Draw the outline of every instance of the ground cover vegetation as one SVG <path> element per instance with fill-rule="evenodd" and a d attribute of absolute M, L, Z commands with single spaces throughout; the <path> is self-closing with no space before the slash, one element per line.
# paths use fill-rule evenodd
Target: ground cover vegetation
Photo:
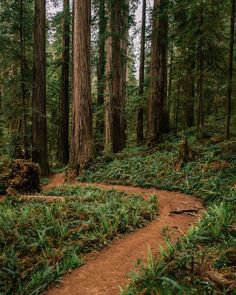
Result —
<path fill-rule="evenodd" d="M 65 186 L 47 193 L 51 196 L 63 196 L 66 200 L 52 203 L 37 200 L 21 201 L 15 196 L 0 204 L 0 294 L 39 294 L 51 283 L 57 280 L 67 271 L 73 268 L 81 266 L 86 260 L 86 255 L 92 251 L 99 250 L 109 244 L 113 239 L 143 226 L 152 220 L 158 214 L 158 205 L 155 195 L 145 202 L 141 196 L 131 196 L 115 191 L 105 191 L 94 188 L 85 188 Z"/>
<path fill-rule="evenodd" d="M 191 135 L 191 131 L 188 139 L 190 147 L 194 147 L 195 159 L 185 163 L 181 169 L 175 169 L 179 154 L 180 139 L 169 139 L 157 148 L 151 151 L 146 147 L 129 148 L 112 158 L 101 157 L 91 169 L 86 171 L 80 176 L 80 180 L 93 181 L 105 181 L 114 184 L 122 184 L 146 187 L 155 187 L 170 190 L 176 190 L 200 197 L 208 207 L 207 211 L 198 225 L 192 227 L 187 235 L 176 244 L 172 244 L 167 236 L 167 247 L 161 251 L 163 256 L 159 258 L 152 257 L 152 253 L 148 253 L 148 263 L 138 261 L 138 272 L 131 274 L 132 284 L 121 294 L 171 294 L 175 293 L 180 294 L 234 294 L 235 288 L 235 258 L 236 232 L 235 224 L 236 220 L 236 192 L 235 188 L 236 178 L 236 159 L 234 149 L 236 140 L 226 141 L 219 136 L 215 134 L 201 142 Z"/>

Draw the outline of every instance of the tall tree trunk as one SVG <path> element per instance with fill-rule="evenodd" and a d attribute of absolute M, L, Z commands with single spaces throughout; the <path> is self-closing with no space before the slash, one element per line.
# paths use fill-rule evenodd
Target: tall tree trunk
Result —
<path fill-rule="evenodd" d="M 34 66 L 33 89 L 33 101 L 32 105 L 33 107 L 32 130 L 32 160 L 40 165 L 42 177 L 48 175 L 48 165 L 47 142 L 47 135 L 46 112 L 46 53 L 45 55 L 46 47 L 46 0 L 35 0 L 35 12 L 34 35 Z"/>
<path fill-rule="evenodd" d="M 1 84 L 0 86 L 0 111 L 2 111 L 2 98 L 3 90 Z"/>
<path fill-rule="evenodd" d="M 25 85 L 26 83 L 26 64 L 25 53 L 24 22 L 24 0 L 21 0 L 20 3 L 20 53 L 20 64 L 21 82 L 21 86 L 22 106 L 22 134 L 23 138 L 24 154 L 24 158 L 29 160 L 30 156 L 30 151 L 28 139 L 29 138 L 27 130 L 27 121 L 26 110 L 27 90 Z"/>
<path fill-rule="evenodd" d="M 139 95 L 141 99 L 141 100 L 143 104 L 144 86 L 144 82 L 145 62 L 145 51 L 146 31 L 146 0 L 143 0 L 142 14 L 142 18 L 141 39 L 140 58 L 139 79 Z M 136 129 L 137 143 L 143 142 L 144 138 L 144 112 L 143 105 L 140 107 L 138 107 L 137 114 L 137 124 Z"/>
<path fill-rule="evenodd" d="M 106 86 L 105 109 L 105 149 L 106 153 L 114 152 L 114 153 L 118 152 L 122 150 L 123 144 L 122 136 L 123 136 L 121 120 L 122 115 L 122 94 L 121 90 L 122 88 L 120 84 L 121 82 L 122 69 L 121 60 L 121 43 L 120 39 L 121 35 L 121 7 L 122 3 L 118 0 L 113 1 L 115 2 L 108 3 L 108 29 L 109 35 L 107 39 L 106 50 Z"/>
<path fill-rule="evenodd" d="M 194 69 L 194 64 L 191 60 L 191 58 L 188 58 L 186 62 L 186 74 L 185 97 L 186 97 L 185 108 L 186 126 L 187 128 L 191 128 L 194 124 L 194 98 L 195 94 L 194 81 L 193 73 Z"/>
<path fill-rule="evenodd" d="M 167 83 L 167 99 L 166 122 L 167 127 L 166 129 L 169 133 L 170 131 L 170 114 L 172 102 L 172 89 L 173 71 L 173 58 L 174 54 L 173 50 L 173 43 L 172 41 L 170 52 L 170 60 L 168 76 Z"/>
<path fill-rule="evenodd" d="M 198 49 L 199 69 L 198 89 L 198 114 L 197 125 L 198 137 L 201 138 L 203 134 L 203 78 L 204 72 L 203 74 L 204 69 L 204 65 L 203 48 L 203 34 L 202 30 L 203 22 L 203 4 L 201 0 L 200 15 L 200 32 L 201 36 L 200 37 Z"/>
<path fill-rule="evenodd" d="M 235 29 L 235 8 L 236 4 L 235 0 L 231 0 L 231 21 L 230 36 L 229 53 L 229 57 L 228 76 L 228 84 L 227 95 L 226 114 L 226 118 L 225 135 L 226 139 L 229 139 L 230 137 L 230 133 L 231 115 L 231 108 L 232 94 L 232 90 L 233 70 L 233 63 L 234 51 L 234 47 L 235 35 L 234 37 Z"/>
<path fill-rule="evenodd" d="M 121 78 L 120 84 L 121 90 L 121 111 L 120 115 L 121 125 L 121 145 L 122 150 L 125 146 L 126 140 L 126 123 L 125 112 L 126 98 L 127 92 L 126 94 L 127 84 L 127 76 L 128 54 L 128 49 L 129 27 L 129 1 L 127 0 L 123 0 L 122 5 L 122 16 L 123 14 L 121 25 L 121 37 L 120 35 L 121 41 L 121 73 L 120 80 Z"/>
<path fill-rule="evenodd" d="M 168 11 L 167 13 L 168 0 L 154 0 L 153 19 L 152 43 L 151 56 L 151 88 L 150 86 L 151 91 L 148 103 L 148 109 L 147 132 L 147 145 L 154 145 L 162 140 L 163 128 L 164 121 L 163 123 L 164 102 L 166 98 L 166 78 L 167 64 L 166 60 L 167 56 L 167 45 L 168 23 Z"/>
<path fill-rule="evenodd" d="M 92 122 L 92 109 L 90 61 L 91 33 L 90 21 L 91 17 L 91 2 L 87 0 L 82 0 L 80 1 L 74 0 L 74 7 L 73 50 L 73 96 L 72 119 L 72 138 L 71 149 L 70 166 L 79 171 L 86 168 L 92 160 L 93 156 Z"/>
<path fill-rule="evenodd" d="M 105 0 L 100 0 L 99 9 L 99 38 L 98 42 L 99 44 L 98 54 L 97 77 L 98 81 L 97 92 L 97 102 L 98 112 L 96 118 L 96 129 L 99 135 L 103 138 L 104 132 L 104 109 L 103 111 L 104 103 L 104 92 L 105 76 L 106 58 L 105 47 L 106 21 Z M 97 143 L 97 147 L 99 150 L 102 146 L 104 146 L 99 143 Z"/>
<path fill-rule="evenodd" d="M 61 78 L 60 101 L 60 110 L 59 133 L 59 151 L 58 149 L 59 162 L 65 165 L 68 164 L 69 158 L 69 99 L 69 67 L 70 55 L 69 57 L 70 52 L 69 48 L 70 44 L 70 9 L 69 4 L 70 6 L 69 0 L 63 0 L 63 30 L 62 61 Z"/>
<path fill-rule="evenodd" d="M 177 96 L 176 94 L 175 101 L 174 118 L 174 129 L 175 135 L 176 137 L 178 133 L 178 129 L 179 115 L 180 99 L 181 93 L 181 80 L 179 80 L 178 83 Z"/>

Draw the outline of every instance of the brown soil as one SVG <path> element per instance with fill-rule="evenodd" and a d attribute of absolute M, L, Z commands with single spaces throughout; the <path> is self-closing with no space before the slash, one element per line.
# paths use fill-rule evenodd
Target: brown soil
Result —
<path fill-rule="evenodd" d="M 48 184 L 44 186 L 43 190 L 45 191 L 49 191 L 56 187 L 62 186 L 65 182 L 65 174 L 63 173 L 58 174 L 53 175 L 49 178 L 49 182 Z"/>
<path fill-rule="evenodd" d="M 0 202 L 4 202 L 6 200 L 6 196 L 4 195 L 5 196 L 1 195 L 0 196 Z"/>
<path fill-rule="evenodd" d="M 175 192 L 170 192 L 153 189 L 147 189 L 118 185 L 108 185 L 99 183 L 87 184 L 76 183 L 78 185 L 99 187 L 105 189 L 114 189 L 131 194 L 138 194 L 142 195 L 146 198 L 154 194 L 158 196 L 159 206 L 160 211 L 158 218 L 145 227 L 119 240 L 114 241 L 111 245 L 100 252 L 90 255 L 85 265 L 64 276 L 62 284 L 58 287 L 55 287 L 44 294 L 51 295 L 114 295 L 119 294 L 119 286 L 124 287 L 128 282 L 127 276 L 135 267 L 135 262 L 140 258 L 145 259 L 149 246 L 156 255 L 160 245 L 164 245 L 163 229 L 168 230 L 172 240 L 176 240 L 182 235 L 186 233 L 189 227 L 199 219 L 202 212 L 203 205 L 199 199 Z M 46 191 L 54 187 L 64 183 L 64 178 L 63 174 L 51 177 L 50 184 L 46 186 Z M 171 211 L 180 210 L 189 210 L 198 209 L 198 214 L 193 214 L 189 215 L 185 214 L 170 214 Z"/>

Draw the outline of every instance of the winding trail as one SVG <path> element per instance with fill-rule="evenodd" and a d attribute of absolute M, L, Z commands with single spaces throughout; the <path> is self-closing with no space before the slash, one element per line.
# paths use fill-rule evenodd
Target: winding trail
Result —
<path fill-rule="evenodd" d="M 135 267 L 135 262 L 140 258 L 145 259 L 149 247 L 158 256 L 158 250 L 160 245 L 164 245 L 163 229 L 168 229 L 170 235 L 173 241 L 177 240 L 180 236 L 186 233 L 189 227 L 199 219 L 202 213 L 203 206 L 200 200 L 194 197 L 175 192 L 170 192 L 154 189 L 146 189 L 134 187 L 118 185 L 109 185 L 98 183 L 91 183 L 87 184 L 81 183 L 74 184 L 77 185 L 98 187 L 104 189 L 115 189 L 130 194 L 139 194 L 146 198 L 153 194 L 157 195 L 159 204 L 159 217 L 155 220 L 145 227 L 131 234 L 127 235 L 123 238 L 115 241 L 108 247 L 97 253 L 90 255 L 85 265 L 65 275 L 61 284 L 57 287 L 53 287 L 44 294 L 49 295 L 118 295 L 120 291 L 119 285 L 123 287 L 129 282 L 127 276 Z M 64 178 L 63 174 L 59 174 L 51 179 L 50 183 L 44 189 L 49 190 L 56 186 L 64 184 Z M 179 214 L 181 215 L 170 214 L 171 210 L 194 209 L 198 209 L 197 215 L 191 215 Z"/>

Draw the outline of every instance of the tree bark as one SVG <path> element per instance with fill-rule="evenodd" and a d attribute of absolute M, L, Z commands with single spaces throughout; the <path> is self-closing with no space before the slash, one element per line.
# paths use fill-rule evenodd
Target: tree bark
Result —
<path fill-rule="evenodd" d="M 106 46 L 106 69 L 105 112 L 105 152 L 108 153 L 112 152 L 114 153 L 118 152 L 123 149 L 122 130 L 121 117 L 124 115 L 120 113 L 123 111 L 122 104 L 122 96 L 121 77 L 122 73 L 121 54 L 121 43 L 120 39 L 121 35 L 121 2 L 117 0 L 107 4 L 108 16 L 108 35 Z"/>
<path fill-rule="evenodd" d="M 34 35 L 34 66 L 33 89 L 33 100 L 32 105 L 33 109 L 32 128 L 32 158 L 33 162 L 38 163 L 41 169 L 41 175 L 44 176 L 48 175 L 48 164 L 47 141 L 47 135 L 46 112 L 46 47 L 46 0 L 35 0 L 35 12 Z"/>
<path fill-rule="evenodd" d="M 203 22 L 203 4 L 201 1 L 200 14 L 200 37 L 198 49 L 199 69 L 198 89 L 198 112 L 197 125 L 197 129 L 198 137 L 201 138 L 203 134 L 203 88 L 203 76 L 204 66 L 203 47 L 203 34 L 202 30 Z"/>
<path fill-rule="evenodd" d="M 59 133 L 59 148 L 58 150 L 59 162 L 65 165 L 68 164 L 69 158 L 69 67 L 70 55 L 69 57 L 70 51 L 69 47 L 70 45 L 70 13 L 69 0 L 63 0 L 63 30 L 62 59 L 61 78 L 60 101 L 60 110 Z"/>
<path fill-rule="evenodd" d="M 91 86 L 90 52 L 91 45 L 91 29 L 90 25 L 91 17 L 91 2 L 87 0 L 78 1 L 74 0 L 73 44 L 73 95 L 72 118 L 72 136 L 71 149 L 70 166 L 78 171 L 86 168 L 90 163 L 93 157 L 92 119 L 92 109 Z"/>
<path fill-rule="evenodd" d="M 154 0 L 153 17 L 152 43 L 151 54 L 151 85 L 150 87 L 151 91 L 148 102 L 148 109 L 147 132 L 147 145 L 154 145 L 162 140 L 163 128 L 164 121 L 163 123 L 164 102 L 166 98 L 166 78 L 167 64 L 166 60 L 167 56 L 167 45 L 168 23 L 168 11 L 167 13 L 168 0 Z"/>
<path fill-rule="evenodd" d="M 105 73 L 106 63 L 105 42 L 106 24 L 106 17 L 105 4 L 105 0 L 100 0 L 99 7 L 99 34 L 98 47 L 99 45 L 98 53 L 97 78 L 98 79 L 97 92 L 97 103 L 98 111 L 96 117 L 96 129 L 100 137 L 103 138 L 104 132 L 104 109 L 103 111 L 104 103 Z M 104 145 L 99 142 L 97 144 L 97 148 L 99 149 Z"/>
<path fill-rule="evenodd" d="M 231 0 L 231 21 L 230 36 L 229 53 L 229 57 L 228 76 L 228 85 L 227 94 L 226 113 L 226 118 L 225 135 L 226 139 L 229 139 L 230 137 L 231 114 L 231 109 L 232 93 L 232 89 L 233 71 L 233 67 L 234 47 L 234 43 L 235 39 L 234 35 L 235 31 L 235 8 L 236 4 L 235 0 Z"/>
<path fill-rule="evenodd" d="M 185 104 L 185 111 L 186 123 L 186 127 L 189 128 L 193 127 L 194 123 L 194 106 L 195 90 L 193 73 L 194 69 L 194 62 L 191 61 L 191 58 L 188 58 L 186 62 L 186 76 L 185 95 L 186 99 Z"/>
<path fill-rule="evenodd" d="M 21 82 L 21 86 L 22 106 L 22 134 L 23 138 L 24 154 L 24 158 L 29 160 L 30 156 L 30 151 L 28 139 L 29 138 L 27 130 L 27 121 L 26 110 L 27 90 L 25 85 L 26 81 L 26 69 L 25 48 L 24 27 L 24 0 L 21 0 L 20 3 L 20 55 L 20 64 Z"/>
<path fill-rule="evenodd" d="M 165 121 L 166 119 L 166 128 L 164 128 L 164 131 L 167 131 L 168 134 L 170 131 L 170 114 L 172 102 L 172 90 L 173 72 L 173 63 L 174 55 L 173 42 L 172 42 L 170 50 L 170 59 L 169 70 L 167 74 L 168 75 L 167 82 L 167 95 L 166 112 L 166 116 Z"/>
<path fill-rule="evenodd" d="M 121 78 L 120 84 L 121 90 L 121 112 L 120 116 L 121 124 L 121 145 L 122 150 L 125 146 L 126 140 L 126 128 L 125 107 L 126 103 L 127 75 L 127 70 L 128 52 L 128 48 L 129 26 L 129 1 L 127 0 L 123 0 L 122 5 L 122 16 L 123 14 L 121 25 L 121 34 L 120 38 L 121 46 L 121 73 L 120 80 Z"/>
<path fill-rule="evenodd" d="M 144 82 L 145 62 L 145 51 L 146 31 L 146 0 L 143 0 L 142 14 L 142 18 L 141 39 L 140 58 L 139 79 L 139 96 L 141 97 L 141 101 L 143 102 L 144 88 Z M 144 112 L 143 106 L 139 107 L 138 106 L 137 115 L 137 123 L 136 130 L 137 142 L 138 144 L 144 140 Z"/>

